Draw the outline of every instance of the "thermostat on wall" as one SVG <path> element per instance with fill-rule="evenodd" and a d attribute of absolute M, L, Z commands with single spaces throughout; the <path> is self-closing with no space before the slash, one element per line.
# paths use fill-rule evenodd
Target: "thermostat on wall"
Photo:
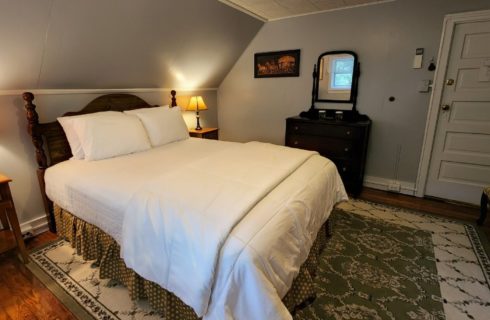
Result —
<path fill-rule="evenodd" d="M 413 63 L 413 67 L 414 69 L 418 69 L 422 68 L 422 64 L 423 58 L 424 49 L 422 48 L 417 48 Z"/>

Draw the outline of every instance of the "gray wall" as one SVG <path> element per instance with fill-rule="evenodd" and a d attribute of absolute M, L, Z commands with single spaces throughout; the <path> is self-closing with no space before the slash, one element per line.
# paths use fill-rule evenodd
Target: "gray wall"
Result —
<path fill-rule="evenodd" d="M 168 104 L 168 90 L 163 88 L 177 88 L 180 104 L 185 106 L 189 97 L 194 92 L 184 92 L 180 88 L 192 90 L 203 95 L 210 110 L 202 113 L 202 126 L 217 126 L 217 113 L 216 90 L 218 86 L 263 23 L 243 13 L 214 0 L 80 0 L 76 1 L 54 0 L 0 0 L 0 171 L 13 178 L 12 191 L 21 224 L 34 220 L 34 225 L 42 223 L 44 214 L 35 172 L 34 149 L 25 129 L 26 122 L 20 93 L 25 90 L 40 89 L 75 89 L 71 94 L 61 94 L 56 90 L 46 94 L 35 95 L 41 121 L 51 121 L 64 112 L 81 108 L 94 98 L 102 93 L 89 90 L 81 92 L 77 89 L 113 89 L 155 88 L 134 93 L 153 104 Z M 195 126 L 195 116 L 186 112 L 185 117 L 189 127 Z M 205 87 L 213 90 L 202 91 Z"/>
<path fill-rule="evenodd" d="M 215 0 L 83 0 L 76 1 L 54 0 L 0 0 L 0 90 L 28 88 L 173 88 L 216 88 L 262 24 L 260 21 Z"/>
<path fill-rule="evenodd" d="M 247 48 L 219 87 L 218 96 L 219 113 L 218 118 L 223 139 L 235 141 L 259 140 L 280 144 L 284 144 L 285 118 L 296 115 L 309 107 L 312 87 L 311 73 L 318 56 L 325 51 L 345 49 L 358 52 L 362 72 L 359 89 L 358 107 L 361 112 L 370 116 L 373 121 L 367 164 L 366 175 L 415 183 L 419 161 L 430 94 L 418 92 L 417 87 L 419 80 L 433 79 L 434 73 L 426 70 L 430 57 L 437 57 L 444 15 L 452 13 L 490 8 L 490 0 L 398 0 L 389 3 L 318 14 L 266 23 Z M 285 78 L 253 79 L 253 55 L 257 52 L 281 50 L 301 49 L 301 69 L 299 78 Z M 420 47 L 425 48 L 424 69 L 411 69 L 415 49 Z M 390 96 L 397 98 L 394 102 L 387 101 Z"/>

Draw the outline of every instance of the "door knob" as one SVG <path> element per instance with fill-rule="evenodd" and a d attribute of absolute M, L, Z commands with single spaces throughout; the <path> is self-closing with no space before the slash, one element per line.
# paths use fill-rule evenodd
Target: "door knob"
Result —
<path fill-rule="evenodd" d="M 446 85 L 451 86 L 454 84 L 454 79 L 447 79 L 446 81 Z"/>
<path fill-rule="evenodd" d="M 446 104 L 447 105 L 442 105 L 441 108 L 441 110 L 446 111 L 448 111 L 450 109 L 450 105 Z"/>

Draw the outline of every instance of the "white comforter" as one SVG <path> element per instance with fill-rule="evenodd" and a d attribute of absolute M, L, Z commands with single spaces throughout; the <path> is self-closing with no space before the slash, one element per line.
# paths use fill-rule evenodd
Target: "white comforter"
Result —
<path fill-rule="evenodd" d="M 281 300 L 288 290 L 301 265 L 305 260 L 318 231 L 329 215 L 334 204 L 347 198 L 341 181 L 333 162 L 314 154 L 274 188 L 270 187 L 265 197 L 254 205 L 225 238 L 224 244 L 216 257 L 211 291 L 207 291 L 211 296 L 204 319 L 291 319 L 290 315 Z M 137 154 L 94 162 L 68 161 L 48 169 L 46 176 L 47 195 L 54 201 L 77 216 L 98 226 L 111 235 L 120 243 L 124 210 L 132 203 L 131 199 L 142 190 L 148 190 L 147 182 L 153 180 L 156 172 L 171 172 L 199 154 L 202 161 L 214 153 L 233 148 L 238 144 L 198 139 L 184 141 Z M 197 198 L 205 187 L 198 178 L 191 175 L 185 191 Z M 208 171 L 208 167 L 202 167 L 202 173 Z M 186 252 L 174 252 L 185 256 Z M 207 237 L 202 236 L 202 240 L 209 241 Z M 187 274 L 188 278 L 192 278 L 194 274 Z M 242 168 L 237 163 L 236 168 Z M 171 185 L 168 190 L 174 190 Z"/>
<path fill-rule="evenodd" d="M 121 254 L 127 266 L 145 278 L 154 282 L 172 292 L 184 302 L 193 308 L 200 318 L 206 313 L 211 293 L 219 251 L 231 230 L 263 197 L 315 153 L 313 152 L 256 142 L 239 144 L 200 160 L 190 162 L 171 172 L 154 177 L 147 185 L 133 196 L 126 211 L 123 228 Z"/>

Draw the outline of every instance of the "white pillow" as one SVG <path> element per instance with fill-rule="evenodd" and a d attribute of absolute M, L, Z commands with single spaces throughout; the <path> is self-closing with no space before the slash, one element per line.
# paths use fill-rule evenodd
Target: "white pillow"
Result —
<path fill-rule="evenodd" d="M 172 142 L 182 140 L 189 138 L 188 130 L 185 122 L 183 118 L 179 107 L 168 108 L 162 107 L 157 107 L 153 108 L 138 109 L 124 112 L 132 115 L 136 115 L 142 122 L 148 134 L 152 146 L 154 147 L 163 145 Z"/>
<path fill-rule="evenodd" d="M 119 112 L 109 116 L 99 117 L 87 117 L 74 120 L 73 127 L 77 134 L 85 154 L 85 160 L 99 160 L 137 152 L 147 150 L 151 148 L 149 140 L 145 130 L 141 122 L 137 117 L 129 116 Z"/>
<path fill-rule="evenodd" d="M 109 115 L 117 114 L 119 112 L 111 111 L 106 111 L 104 112 L 100 112 L 80 115 L 59 117 L 57 119 L 61 125 L 64 131 L 66 136 L 73 156 L 71 159 L 81 160 L 84 159 L 85 155 L 84 151 L 80 142 L 80 140 L 74 128 L 73 129 L 73 124 L 76 119 L 92 117 L 103 117 Z"/>
<path fill-rule="evenodd" d="M 142 108 L 130 110 L 124 111 L 124 113 L 132 115 L 137 115 L 137 113 L 141 113 L 153 110 L 158 109 L 169 109 L 169 105 L 162 105 L 164 106 L 154 107 Z"/>

